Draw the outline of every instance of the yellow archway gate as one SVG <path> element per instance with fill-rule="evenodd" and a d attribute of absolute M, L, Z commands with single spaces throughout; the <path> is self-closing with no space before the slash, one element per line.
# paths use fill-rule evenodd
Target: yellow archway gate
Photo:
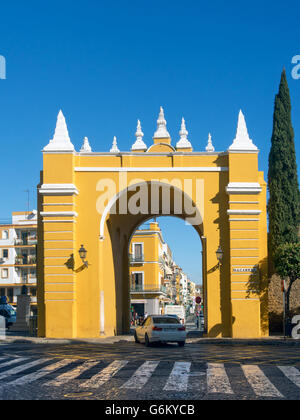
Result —
<path fill-rule="evenodd" d="M 144 144 L 140 121 L 137 128 L 136 140 L 129 152 L 120 152 L 115 138 L 110 153 L 93 153 L 86 137 L 80 152 L 76 152 L 70 140 L 64 116 L 59 113 L 54 137 L 43 150 L 44 160 L 40 183 L 38 187 L 39 205 L 38 286 L 39 336 L 62 338 L 79 338 L 107 336 L 129 332 L 129 289 L 128 248 L 130 237 L 139 224 L 153 216 L 170 215 L 182 218 L 196 229 L 202 242 L 203 252 L 203 280 L 208 337 L 256 338 L 268 335 L 267 292 L 266 276 L 267 256 L 266 186 L 262 173 L 258 169 L 258 150 L 249 137 L 244 117 L 240 111 L 236 137 L 227 152 L 215 152 L 210 135 L 205 152 L 194 152 L 183 119 L 180 134 L 180 139 L 173 148 L 166 126 L 163 110 L 161 108 L 153 143 L 149 148 Z M 217 264 L 216 251 L 220 245 L 223 252 L 222 264 Z M 82 261 L 78 252 L 82 244 L 87 251 L 86 260 Z"/>

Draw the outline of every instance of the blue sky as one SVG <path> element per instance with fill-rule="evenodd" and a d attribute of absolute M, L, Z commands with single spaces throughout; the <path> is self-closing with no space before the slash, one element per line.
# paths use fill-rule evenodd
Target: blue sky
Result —
<path fill-rule="evenodd" d="M 88 136 L 94 151 L 109 151 L 113 137 L 117 136 L 120 150 L 129 150 L 134 140 L 137 118 L 141 119 L 146 144 L 151 144 L 160 105 L 164 107 L 169 130 L 174 143 L 178 140 L 181 116 L 185 117 L 190 140 L 196 150 L 205 150 L 208 132 L 212 133 L 214 144 L 217 150 L 226 150 L 234 139 L 239 108 L 243 109 L 251 138 L 260 149 L 260 168 L 266 172 L 272 125 L 274 96 L 277 92 L 282 68 L 286 67 L 291 94 L 296 144 L 299 163 L 300 109 L 300 80 L 291 79 L 292 57 L 300 53 L 299 19 L 300 5 L 295 1 L 214 1 L 206 2 L 199 0 L 172 1 L 154 0 L 149 1 L 53 0 L 12 0 L 1 5 L 0 22 L 0 54 L 7 59 L 7 80 L 0 80 L 0 119 L 2 198 L 0 208 L 0 219 L 9 218 L 12 211 L 27 208 L 26 188 L 31 190 L 31 207 L 36 207 L 34 191 L 42 164 L 41 150 L 53 136 L 58 110 L 63 108 L 72 141 L 79 150 L 84 136 Z"/>

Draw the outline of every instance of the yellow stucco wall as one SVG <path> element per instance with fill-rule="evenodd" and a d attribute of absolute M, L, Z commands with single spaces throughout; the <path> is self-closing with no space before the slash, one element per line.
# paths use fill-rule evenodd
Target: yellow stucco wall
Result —
<path fill-rule="evenodd" d="M 267 251 L 266 188 L 262 173 L 258 171 L 257 152 L 249 153 L 190 153 L 171 152 L 156 144 L 157 152 L 117 154 L 82 154 L 74 152 L 58 153 L 44 152 L 44 162 L 39 189 L 39 229 L 38 280 L 39 336 L 73 338 L 107 336 L 129 331 L 129 270 L 128 252 L 131 236 L 139 224 L 149 219 L 152 214 L 104 214 L 105 206 L 114 196 L 118 205 L 124 197 L 117 195 L 130 185 L 155 180 L 158 184 L 172 184 L 176 178 L 184 186 L 186 181 L 192 185 L 191 198 L 197 203 L 197 184 L 200 191 L 197 208 L 203 217 L 203 222 L 194 226 L 202 240 L 203 248 L 203 283 L 208 337 L 260 337 L 267 334 L 267 302 L 265 275 Z M 252 192 L 226 191 L 227 186 L 232 183 L 249 183 L 259 184 L 262 190 Z M 87 251 L 88 267 L 84 266 L 77 252 L 83 243 Z M 218 267 L 216 251 L 220 244 L 224 253 L 222 265 Z M 241 272 L 242 267 L 251 269 L 256 265 L 260 266 L 257 273 Z M 187 218 L 185 209 L 175 217 Z M 103 188 L 104 180 L 110 181 L 111 187 Z M 171 192 L 171 215 L 173 210 L 174 196 Z M 134 192 L 128 192 L 127 203 L 133 196 Z M 149 209 L 152 202 L 149 194 Z M 202 251 L 199 247 L 199 261 Z M 163 211 L 160 207 L 157 216 Z M 102 202 L 104 207 L 99 211 Z"/>

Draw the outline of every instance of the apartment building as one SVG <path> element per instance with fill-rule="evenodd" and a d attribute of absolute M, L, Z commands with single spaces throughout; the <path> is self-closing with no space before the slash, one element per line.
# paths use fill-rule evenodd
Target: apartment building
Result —
<path fill-rule="evenodd" d="M 31 295 L 32 310 L 35 314 L 37 301 L 36 294 L 36 285 L 37 281 L 36 272 L 36 257 L 37 235 L 37 212 L 34 210 L 29 212 L 13 212 L 11 223 L 0 224 L 0 296 L 6 296 L 9 303 L 16 306 L 17 302 L 17 297 L 22 291 L 23 286 L 27 286 L 27 293 Z"/>
<path fill-rule="evenodd" d="M 155 314 L 164 313 L 164 308 L 166 304 L 188 305 L 188 303 L 193 301 L 190 296 L 190 281 L 187 276 L 178 265 L 174 261 L 170 247 L 164 241 L 162 232 L 157 222 L 151 222 L 141 226 L 133 235 L 130 246 L 130 285 L 131 303 L 132 311 L 136 312 L 139 316 L 144 316 L 145 313 L 150 314 Z"/>
<path fill-rule="evenodd" d="M 165 278 L 163 256 L 163 246 L 164 242 L 161 230 L 157 222 L 151 222 L 140 227 L 133 235 L 130 246 L 130 284 L 131 306 L 136 313 L 140 316 L 147 314 L 157 314 L 161 313 L 166 302 L 170 301 L 164 281 Z"/>

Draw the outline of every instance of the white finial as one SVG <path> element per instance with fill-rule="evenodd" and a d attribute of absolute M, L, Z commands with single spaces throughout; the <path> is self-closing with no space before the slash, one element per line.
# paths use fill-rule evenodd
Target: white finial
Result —
<path fill-rule="evenodd" d="M 132 151 L 137 150 L 147 150 L 147 145 L 143 142 L 144 133 L 142 132 L 141 123 L 139 119 L 137 125 L 137 130 L 135 134 L 136 140 L 131 149 Z"/>
<path fill-rule="evenodd" d="M 256 146 L 255 146 L 249 136 L 245 120 L 245 118 L 241 110 L 240 110 L 239 114 L 237 131 L 236 136 L 236 137 L 233 142 L 233 143 L 229 148 L 229 150 L 236 151 L 256 151 L 258 150 Z"/>
<path fill-rule="evenodd" d="M 117 140 L 116 136 L 114 136 L 113 141 L 112 147 L 110 151 L 110 153 L 120 153 L 120 149 L 119 151 L 117 144 Z"/>
<path fill-rule="evenodd" d="M 179 133 L 180 135 L 180 139 L 178 143 L 177 141 L 176 148 L 192 148 L 192 146 L 188 139 L 187 138 L 188 132 L 186 129 L 185 121 L 184 118 L 182 118 L 181 129 Z"/>
<path fill-rule="evenodd" d="M 157 130 L 154 135 L 153 139 L 160 138 L 170 138 L 170 134 L 168 132 L 166 127 L 167 125 L 164 115 L 164 111 L 162 107 L 160 107 L 160 112 L 159 117 L 157 123 Z"/>
<path fill-rule="evenodd" d="M 206 151 L 209 152 L 214 152 L 215 150 L 215 149 L 212 143 L 212 137 L 210 133 L 209 132 L 208 139 L 208 143 L 206 147 Z"/>
<path fill-rule="evenodd" d="M 92 152 L 91 145 L 90 147 L 89 141 L 87 137 L 85 137 L 84 140 L 83 144 L 80 151 L 82 153 L 88 153 Z"/>
<path fill-rule="evenodd" d="M 44 151 L 52 151 L 65 152 L 73 151 L 75 150 L 73 144 L 71 143 L 66 123 L 65 118 L 61 110 L 60 110 L 57 118 L 57 122 L 54 137 L 44 149 Z"/>

